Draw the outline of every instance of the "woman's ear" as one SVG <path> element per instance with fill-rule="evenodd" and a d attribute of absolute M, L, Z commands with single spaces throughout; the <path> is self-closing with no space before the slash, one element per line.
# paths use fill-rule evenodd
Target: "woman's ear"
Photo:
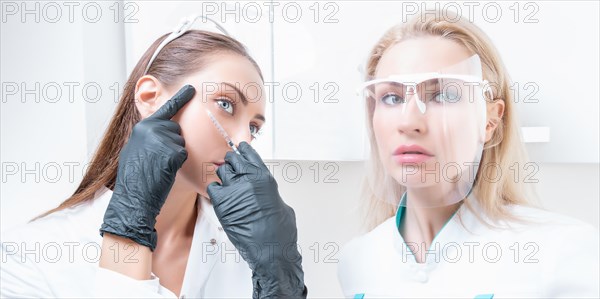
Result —
<path fill-rule="evenodd" d="M 497 99 L 489 105 L 488 105 L 486 129 L 486 133 L 485 142 L 488 142 L 492 137 L 495 130 L 498 126 L 502 119 L 504 112 L 505 104 L 502 99 Z"/>
<path fill-rule="evenodd" d="M 143 120 L 144 119 L 152 114 L 161 107 L 162 103 L 161 96 L 164 92 L 164 89 L 160 82 L 154 77 L 150 75 L 144 75 L 137 81 L 135 91 L 135 104 Z"/>

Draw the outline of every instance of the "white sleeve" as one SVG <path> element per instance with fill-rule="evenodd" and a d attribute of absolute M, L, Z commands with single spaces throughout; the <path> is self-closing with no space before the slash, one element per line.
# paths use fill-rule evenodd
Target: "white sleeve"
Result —
<path fill-rule="evenodd" d="M 159 282 L 159 278 L 152 274 L 151 279 L 147 280 L 137 280 L 121 273 L 100 267 L 99 267 L 95 277 L 93 295 L 98 298 L 178 298 L 175 294 L 169 290 L 161 286 Z"/>
<path fill-rule="evenodd" d="M 2 265 L 0 268 L 0 298 L 42 298 L 55 297 L 50 289 L 46 280 L 41 273 L 36 264 L 31 261 L 27 256 L 22 254 L 17 248 L 15 243 L 8 243 L 2 242 L 0 249 L 0 254 L 2 258 Z"/>
<path fill-rule="evenodd" d="M 546 267 L 546 275 L 552 278 L 546 281 L 547 285 L 543 288 L 548 291 L 547 295 L 556 298 L 560 297 L 577 298 L 600 298 L 599 283 L 599 233 L 597 229 L 590 225 L 586 224 L 568 227 L 564 230 L 558 230 L 554 236 L 554 242 L 559 248 L 552 258 L 553 262 L 551 267 Z"/>

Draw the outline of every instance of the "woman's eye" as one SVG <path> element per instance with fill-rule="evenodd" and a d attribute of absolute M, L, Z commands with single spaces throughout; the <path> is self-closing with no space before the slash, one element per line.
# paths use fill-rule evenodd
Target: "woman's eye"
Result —
<path fill-rule="evenodd" d="M 220 107 L 221 108 L 230 114 L 233 114 L 233 106 L 231 102 L 227 100 L 222 99 L 218 99 L 220 100 L 217 100 L 217 103 Z"/>
<path fill-rule="evenodd" d="M 257 138 L 260 134 L 260 130 L 261 128 L 255 125 L 252 125 L 252 124 L 248 127 L 250 128 L 250 132 L 252 136 L 252 138 Z"/>
<path fill-rule="evenodd" d="M 385 95 L 381 98 L 381 100 L 382 102 L 388 105 L 395 105 L 400 103 L 404 103 L 404 99 L 398 95 L 396 94 L 390 93 Z"/>
<path fill-rule="evenodd" d="M 457 94 L 449 92 L 442 92 L 434 95 L 433 100 L 434 102 L 441 103 L 445 102 L 448 103 L 457 103 L 460 98 Z"/>

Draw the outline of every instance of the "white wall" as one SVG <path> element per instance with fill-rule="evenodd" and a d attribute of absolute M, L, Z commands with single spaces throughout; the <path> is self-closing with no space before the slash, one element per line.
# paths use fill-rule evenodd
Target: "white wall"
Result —
<path fill-rule="evenodd" d="M 0 193 L 1 214 L 0 229 L 4 230 L 26 221 L 55 206 L 71 195 L 81 179 L 89 158 L 104 130 L 117 101 L 116 86 L 122 87 L 125 77 L 125 67 L 122 23 L 115 22 L 110 7 L 114 2 L 95 2 L 86 8 L 88 13 L 82 14 L 84 3 L 74 7 L 69 18 L 69 8 L 60 2 L 8 2 L 2 2 L 1 43 L 1 71 L 2 85 L 0 146 L 2 166 L 2 187 Z M 13 3 L 17 4 L 18 14 L 11 14 Z M 33 13 L 20 14 L 27 9 Z"/>

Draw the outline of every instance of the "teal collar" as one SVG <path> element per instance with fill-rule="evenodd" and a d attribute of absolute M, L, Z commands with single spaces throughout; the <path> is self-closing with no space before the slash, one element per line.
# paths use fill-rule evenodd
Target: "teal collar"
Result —
<path fill-rule="evenodd" d="M 401 220 L 404 215 L 406 208 L 406 202 L 407 194 L 408 193 L 404 192 L 401 198 L 399 206 L 396 213 L 396 225 L 399 232 Z"/>

